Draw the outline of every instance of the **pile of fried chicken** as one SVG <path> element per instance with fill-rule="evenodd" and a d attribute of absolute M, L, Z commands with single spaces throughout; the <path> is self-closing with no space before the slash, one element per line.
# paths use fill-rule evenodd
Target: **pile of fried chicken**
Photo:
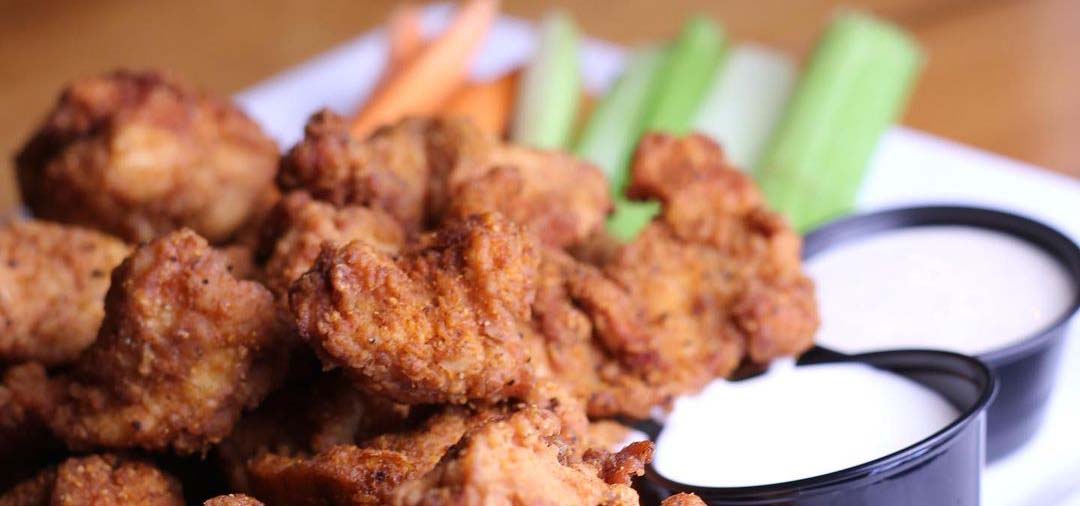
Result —
<path fill-rule="evenodd" d="M 636 151 L 627 193 L 633 199 L 659 201 L 663 210 L 632 242 L 618 242 L 603 233 L 612 206 L 608 181 L 596 167 L 568 155 L 507 145 L 457 118 L 411 118 L 382 128 L 365 140 L 349 137 L 345 119 L 325 110 L 310 118 L 302 141 L 284 153 L 236 106 L 159 72 L 119 71 L 73 82 L 16 157 L 18 182 L 31 218 L 6 224 L 0 235 L 0 506 L 158 504 L 257 505 L 638 505 L 631 481 L 651 459 L 652 443 L 638 442 L 612 451 L 628 433 L 620 422 L 644 418 L 709 382 L 808 349 L 818 322 L 813 286 L 800 269 L 801 238 L 767 207 L 749 177 L 728 165 L 720 148 L 704 136 L 645 135 Z M 704 504 L 685 493 L 666 499 L 667 506 Z"/>

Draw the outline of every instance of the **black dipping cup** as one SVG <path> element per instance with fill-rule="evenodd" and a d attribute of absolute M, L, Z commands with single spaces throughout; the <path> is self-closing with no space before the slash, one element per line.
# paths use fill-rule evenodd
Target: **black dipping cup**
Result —
<path fill-rule="evenodd" d="M 693 492 L 712 506 L 730 505 L 838 506 L 843 505 L 905 506 L 930 505 L 975 506 L 980 502 L 980 475 L 985 462 L 985 409 L 994 396 L 995 381 L 987 366 L 977 359 L 949 352 L 917 350 L 888 351 L 848 356 L 816 347 L 799 360 L 800 365 L 849 361 L 860 362 L 899 374 L 938 392 L 960 411 L 960 417 L 937 433 L 902 450 L 851 468 L 801 480 L 758 486 L 730 488 L 705 487 L 683 484 L 661 475 L 650 465 L 646 467 L 646 479 L 637 487 L 642 494 L 642 504 L 658 504 L 660 499 L 679 492 Z M 660 426 L 640 427 L 654 440 L 659 435 Z"/>
<path fill-rule="evenodd" d="M 978 355 L 992 369 L 999 381 L 999 392 L 988 413 L 987 454 L 989 462 L 995 460 L 1019 448 L 1034 436 L 1043 421 L 1047 404 L 1056 381 L 1069 324 L 1080 308 L 1080 248 L 1062 233 L 1042 223 L 1017 215 L 989 209 L 957 206 L 922 206 L 887 210 L 845 218 L 826 224 L 805 237 L 803 257 L 807 259 L 840 243 L 902 228 L 939 225 L 956 225 L 983 228 L 1005 233 L 1024 240 L 1039 247 L 1058 260 L 1072 278 L 1077 291 L 1068 310 L 1045 329 L 1033 329 L 1034 333 L 1011 345 Z"/>

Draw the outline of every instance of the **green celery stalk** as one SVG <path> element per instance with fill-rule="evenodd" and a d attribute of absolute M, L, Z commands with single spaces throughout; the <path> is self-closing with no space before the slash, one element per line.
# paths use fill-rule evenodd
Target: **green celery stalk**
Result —
<path fill-rule="evenodd" d="M 672 48 L 670 57 L 666 61 L 652 94 L 653 99 L 642 127 L 643 131 L 660 131 L 678 135 L 689 133 L 701 104 L 725 52 L 726 40 L 723 30 L 715 23 L 707 18 L 696 16 L 686 22 Z"/>
<path fill-rule="evenodd" d="M 698 110 L 724 55 L 726 47 L 726 39 L 722 29 L 708 18 L 696 16 L 684 23 L 679 36 L 672 46 L 651 87 L 644 117 L 638 131 L 635 141 L 645 132 L 658 131 L 678 135 L 684 135 L 690 132 Z M 616 210 L 607 223 L 607 231 L 615 237 L 625 240 L 631 240 L 659 213 L 660 207 L 656 202 L 637 202 L 624 199 L 622 193 L 628 176 L 625 170 L 617 175 Z"/>
<path fill-rule="evenodd" d="M 735 166 L 748 171 L 758 159 L 769 137 L 779 122 L 795 84 L 797 69 L 795 63 L 784 55 L 753 44 L 741 44 L 732 49 L 723 66 L 719 69 L 695 121 L 695 130 L 708 135 L 722 144 L 727 157 Z"/>
<path fill-rule="evenodd" d="M 562 12 L 553 12 L 545 17 L 540 26 L 536 53 L 524 73 L 517 100 L 511 131 L 511 139 L 517 143 L 542 149 L 564 149 L 569 144 L 581 96 L 581 79 L 579 67 L 579 43 L 577 30 L 570 16 Z"/>
<path fill-rule="evenodd" d="M 851 209 L 870 157 L 881 135 L 903 110 L 923 61 L 922 53 L 916 43 L 900 29 L 867 15 L 853 12 L 843 12 L 836 17 L 818 43 L 777 128 L 756 168 L 759 182 L 769 202 L 775 209 L 788 215 L 797 229 L 804 231 Z"/>
<path fill-rule="evenodd" d="M 640 136 L 640 130 L 652 85 L 664 62 L 664 49 L 657 47 L 647 47 L 636 51 L 630 56 L 625 70 L 613 87 L 602 99 L 590 116 L 574 149 L 576 155 L 595 164 L 602 169 L 612 184 L 614 194 L 619 194 L 625 183 L 627 167 Z"/>

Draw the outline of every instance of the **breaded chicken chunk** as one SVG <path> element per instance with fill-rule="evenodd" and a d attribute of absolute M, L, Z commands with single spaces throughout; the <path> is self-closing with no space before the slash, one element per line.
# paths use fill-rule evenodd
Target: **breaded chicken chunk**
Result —
<path fill-rule="evenodd" d="M 327 110 L 314 114 L 306 126 L 304 139 L 290 150 L 282 160 L 277 182 L 282 191 L 305 190 L 317 199 L 329 202 L 337 206 L 358 205 L 384 210 L 398 220 L 407 231 L 418 231 L 435 222 L 445 203 L 446 182 L 451 174 L 459 171 L 459 166 L 471 166 L 483 162 L 493 145 L 493 140 L 466 121 L 457 119 L 409 119 L 380 129 L 367 139 L 355 139 L 350 135 L 345 119 Z"/>
<path fill-rule="evenodd" d="M 337 209 L 329 203 L 313 200 L 306 192 L 299 191 L 288 194 L 281 200 L 266 222 L 262 237 L 259 254 L 263 260 L 266 285 L 287 305 L 287 296 L 290 285 L 312 267 L 325 242 L 337 247 L 356 240 L 365 241 L 379 251 L 390 254 L 397 252 L 404 245 L 405 235 L 400 225 L 388 214 L 381 210 L 357 206 L 345 206 Z"/>
<path fill-rule="evenodd" d="M 542 151 L 511 145 L 498 145 L 475 174 L 457 173 L 451 180 L 449 205 L 444 217 L 454 219 L 484 212 L 497 211 L 536 235 L 543 245 L 559 248 L 575 245 L 598 231 L 612 207 L 607 180 L 599 169 L 568 154 Z"/>
<path fill-rule="evenodd" d="M 97 228 L 131 241 L 144 241 L 182 227 L 189 227 L 216 243 L 226 240 L 255 213 L 264 193 L 271 191 L 278 158 L 277 147 L 256 124 L 227 99 L 207 95 L 172 77 L 158 72 L 120 71 L 78 80 L 65 89 L 41 127 L 16 156 L 17 174 L 24 202 L 37 217 Z"/>
<path fill-rule="evenodd" d="M 330 372 L 305 381 L 297 381 L 274 393 L 255 410 L 241 419 L 227 438 L 216 447 L 214 452 L 232 490 L 250 491 L 251 487 L 247 466 L 249 460 L 263 454 L 274 454 L 282 456 L 299 456 L 319 453 L 338 445 L 354 444 L 402 426 L 409 414 L 408 407 L 392 403 L 384 399 L 373 397 L 358 390 L 339 372 Z"/>
<path fill-rule="evenodd" d="M 780 215 L 769 211 L 749 177 L 728 165 L 719 146 L 701 135 L 677 138 L 661 134 L 645 135 L 636 153 L 628 195 L 662 201 L 663 213 L 632 242 L 616 250 L 603 264 L 604 272 L 643 306 L 647 325 L 656 340 L 652 349 L 660 351 L 653 371 L 662 383 L 683 391 L 695 389 L 714 377 L 730 375 L 743 360 L 761 365 L 778 356 L 799 354 L 809 348 L 819 322 L 812 282 L 802 273 L 800 257 L 801 240 Z"/>
<path fill-rule="evenodd" d="M 31 475 L 55 456 L 60 446 L 50 435 L 43 421 L 30 408 L 34 401 L 18 395 L 23 391 L 16 383 L 18 378 L 7 372 L 0 384 L 0 490 L 4 490 L 18 481 Z"/>
<path fill-rule="evenodd" d="M 456 220 L 478 213 L 497 211 L 536 234 L 544 244 L 561 248 L 578 242 L 598 230 L 612 205 L 604 176 L 596 167 L 567 155 L 501 144 L 470 122 L 460 118 L 407 119 L 381 129 L 365 140 L 352 139 L 343 118 L 324 110 L 309 120 L 304 139 L 284 157 L 277 182 L 283 190 L 305 189 L 316 198 L 340 206 L 354 203 L 387 211 L 410 232 L 427 229 L 447 219 Z"/>
<path fill-rule="evenodd" d="M 554 379 L 565 385 L 577 397 L 585 401 L 589 415 L 593 417 L 610 417 L 622 415 L 645 419 L 653 407 L 663 402 L 668 394 L 664 386 L 650 383 L 649 372 L 657 363 L 656 340 L 647 327 L 643 308 L 622 289 L 596 268 L 577 261 L 561 251 L 546 248 L 542 255 L 537 293 L 533 308 L 533 331 L 526 334 L 531 346 L 537 375 Z"/>
<path fill-rule="evenodd" d="M 293 287 L 289 300 L 301 336 L 312 346 L 327 367 L 342 367 L 364 391 L 405 404 L 487 402 L 518 396 L 527 391 L 532 378 L 529 355 L 522 333 L 530 318 L 530 305 L 534 297 L 537 260 L 536 247 L 531 237 L 495 213 L 453 223 L 412 243 L 398 256 L 390 256 L 359 240 L 341 248 L 324 250 L 312 271 L 304 275 Z"/>
<path fill-rule="evenodd" d="M 643 469 L 621 469 L 607 474 L 616 481 L 608 484 L 601 477 L 602 471 L 592 463 L 575 456 L 573 447 L 560 438 L 561 425 L 557 416 L 550 411 L 527 406 L 501 419 L 497 419 L 470 432 L 450 451 L 436 467 L 421 477 L 402 484 L 394 491 L 392 504 L 400 506 L 442 505 L 539 504 L 638 505 L 638 497 L 635 491 L 624 483 L 626 475 L 640 474 Z M 632 459 L 614 459 L 628 464 Z M 639 453 L 642 447 L 635 447 L 632 452 Z"/>
<path fill-rule="evenodd" d="M 36 221 L 23 221 L 0 226 L 0 363 L 37 361 L 49 366 L 66 364 L 75 359 L 95 338 L 102 319 L 105 294 L 109 286 L 110 272 L 130 253 L 130 248 L 120 240 L 91 230 Z"/>
<path fill-rule="evenodd" d="M 84 457 L 69 458 L 58 466 L 41 472 L 33 478 L 18 485 L 0 497 L 0 506 L 123 506 L 134 505 L 157 506 L 184 506 L 184 500 L 179 482 L 151 465 L 137 460 L 125 460 L 112 455 L 92 455 Z"/>
<path fill-rule="evenodd" d="M 22 390 L 39 389 L 23 397 L 40 400 L 35 408 L 53 432 L 72 449 L 117 448 L 172 449 L 181 454 L 203 451 L 226 436 L 244 409 L 253 408 L 270 392 L 283 374 L 285 358 L 279 342 L 282 328 L 270 291 L 255 282 L 237 280 L 229 271 L 226 259 L 192 231 L 185 229 L 168 234 L 139 248 L 114 271 L 105 304 L 105 318 L 96 341 L 68 371 L 47 379 L 40 365 L 28 364 L 10 372 L 20 374 Z"/>

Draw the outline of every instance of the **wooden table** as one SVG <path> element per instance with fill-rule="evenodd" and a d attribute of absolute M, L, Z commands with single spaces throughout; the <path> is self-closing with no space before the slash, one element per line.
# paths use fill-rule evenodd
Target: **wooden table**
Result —
<path fill-rule="evenodd" d="M 911 30 L 926 48 L 930 59 L 903 123 L 1080 178 L 1080 60 L 1073 51 L 1080 46 L 1080 2 L 1073 0 L 992 1 L 988 0 L 733 0 L 718 1 L 666 0 L 630 0 L 619 2 L 561 0 L 589 34 L 627 44 L 673 36 L 685 15 L 702 11 L 723 22 L 735 40 L 752 40 L 804 56 L 837 4 L 858 4 Z M 181 2 L 130 0 L 63 1 L 0 0 L 4 14 L 0 19 L 0 150 L 4 154 L 0 182 L 0 209 L 9 208 L 15 193 L 8 174 L 11 153 L 36 125 L 68 78 L 118 66 L 170 68 L 215 91 L 231 93 L 329 48 L 381 23 L 395 2 L 364 0 L 189 0 Z M 504 0 L 507 13 L 536 18 L 548 8 L 541 1 Z"/>

